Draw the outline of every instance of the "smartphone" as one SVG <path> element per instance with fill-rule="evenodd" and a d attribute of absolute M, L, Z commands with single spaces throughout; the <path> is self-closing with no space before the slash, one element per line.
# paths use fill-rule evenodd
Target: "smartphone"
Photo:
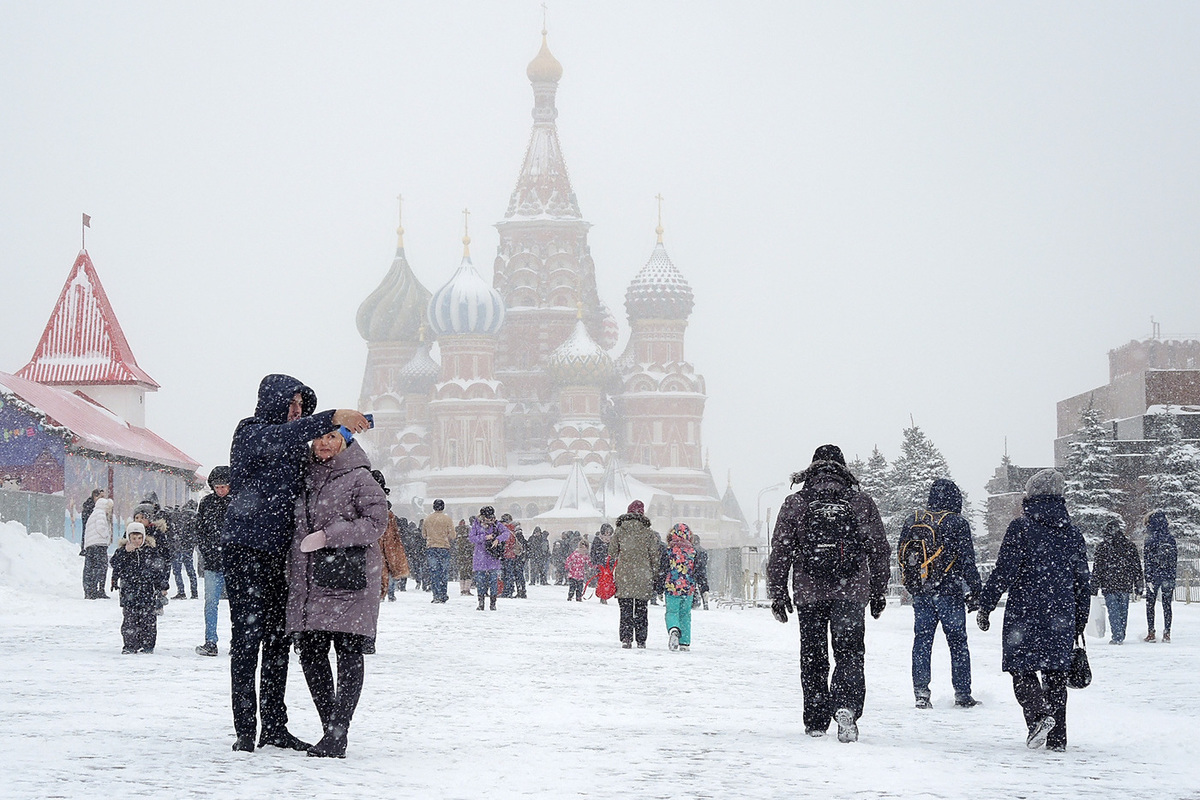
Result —
<path fill-rule="evenodd" d="M 364 414 L 364 416 L 368 422 L 369 429 L 373 429 L 374 425 L 373 414 Z"/>

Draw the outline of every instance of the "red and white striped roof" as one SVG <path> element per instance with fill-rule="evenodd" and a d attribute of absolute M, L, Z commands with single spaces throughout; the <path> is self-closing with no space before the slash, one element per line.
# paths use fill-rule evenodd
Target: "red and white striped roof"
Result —
<path fill-rule="evenodd" d="M 31 361 L 16 374 L 20 377 L 43 384 L 80 386 L 93 385 L 138 385 L 151 390 L 159 388 L 158 384 L 139 367 L 101 284 L 88 253 L 81 250 L 74 264 Z"/>

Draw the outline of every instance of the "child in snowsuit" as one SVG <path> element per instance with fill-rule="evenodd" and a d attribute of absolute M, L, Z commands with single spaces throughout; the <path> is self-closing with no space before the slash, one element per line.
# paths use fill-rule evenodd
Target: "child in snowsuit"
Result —
<path fill-rule="evenodd" d="M 111 559 L 114 579 L 118 582 L 123 616 L 121 631 L 124 642 L 123 654 L 142 653 L 153 653 L 156 644 L 157 628 L 156 613 L 158 597 L 167 584 L 169 574 L 167 561 L 152 536 L 147 536 L 143 523 L 131 522 Z"/>
<path fill-rule="evenodd" d="M 701 583 L 697 565 L 696 551 L 691 541 L 692 537 L 689 526 L 683 523 L 676 523 L 668 534 L 667 546 L 662 550 L 660 571 L 661 587 L 665 594 L 665 620 L 669 635 L 669 649 L 686 651 L 690 649 L 692 598 Z"/>
<path fill-rule="evenodd" d="M 585 583 L 587 570 L 591 563 L 589 553 L 588 544 L 581 540 L 574 551 L 565 561 L 565 569 L 567 574 L 569 589 L 567 601 L 574 599 L 581 602 L 583 589 Z"/>

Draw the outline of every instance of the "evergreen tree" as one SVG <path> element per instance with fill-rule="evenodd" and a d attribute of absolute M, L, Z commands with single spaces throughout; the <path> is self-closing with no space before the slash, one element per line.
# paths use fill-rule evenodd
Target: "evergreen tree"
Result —
<path fill-rule="evenodd" d="M 861 466 L 856 470 L 852 469 L 853 474 L 858 478 L 862 489 L 880 506 L 881 515 L 883 511 L 882 505 L 889 493 L 889 466 L 887 460 L 876 445 L 865 465 L 860 461 Z"/>
<path fill-rule="evenodd" d="M 1181 558 L 1196 558 L 1200 553 L 1200 450 L 1195 446 L 1184 442 L 1179 426 L 1174 414 L 1168 408 L 1153 416 L 1157 437 L 1156 444 L 1150 460 L 1151 473 L 1147 476 L 1148 489 L 1146 511 L 1165 511 L 1172 532 L 1176 538 Z"/>
<path fill-rule="evenodd" d="M 1108 427 L 1104 424 L 1100 410 L 1090 402 L 1080 416 L 1080 429 L 1075 440 L 1070 443 L 1064 467 L 1065 497 L 1073 523 L 1082 531 L 1090 552 L 1099 543 L 1110 520 L 1123 520 L 1117 510 L 1123 493 L 1115 486 L 1118 478 L 1114 463 L 1115 446 Z"/>
<path fill-rule="evenodd" d="M 927 506 L 930 488 L 936 478 L 951 478 L 948 464 L 940 451 L 916 424 L 903 431 L 901 454 L 893 463 L 890 472 L 884 521 L 893 545 L 897 539 L 904 517 L 913 510 Z"/>

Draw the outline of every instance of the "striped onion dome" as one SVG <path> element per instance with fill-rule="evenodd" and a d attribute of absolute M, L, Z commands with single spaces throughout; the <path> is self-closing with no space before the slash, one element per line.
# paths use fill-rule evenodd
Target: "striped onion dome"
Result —
<path fill-rule="evenodd" d="M 564 342 L 549 355 L 546 368 L 553 379 L 560 384 L 567 385 L 593 384 L 602 385 L 610 378 L 614 371 L 613 361 L 606 351 L 590 337 L 582 320 L 578 319 L 574 329 Z"/>
<path fill-rule="evenodd" d="M 693 291 L 670 259 L 662 243 L 661 236 L 648 261 L 627 287 L 625 304 L 629 319 L 687 319 L 694 306 Z"/>
<path fill-rule="evenodd" d="M 407 394 L 424 394 L 429 392 L 440 377 L 441 369 L 439 364 L 430 357 L 430 344 L 422 340 L 419 347 L 407 364 L 400 370 L 398 383 L 400 390 Z"/>
<path fill-rule="evenodd" d="M 601 323 L 602 327 L 599 343 L 605 350 L 610 350 L 617 345 L 620 335 L 619 325 L 617 320 L 605 303 L 601 300 L 600 305 Z"/>
<path fill-rule="evenodd" d="M 469 237 L 464 237 L 464 253 L 461 265 L 450 280 L 434 294 L 429 304 L 428 313 L 431 328 L 437 336 L 481 334 L 488 335 L 497 333 L 505 320 L 505 306 L 502 298 L 473 265 L 469 253 Z"/>

